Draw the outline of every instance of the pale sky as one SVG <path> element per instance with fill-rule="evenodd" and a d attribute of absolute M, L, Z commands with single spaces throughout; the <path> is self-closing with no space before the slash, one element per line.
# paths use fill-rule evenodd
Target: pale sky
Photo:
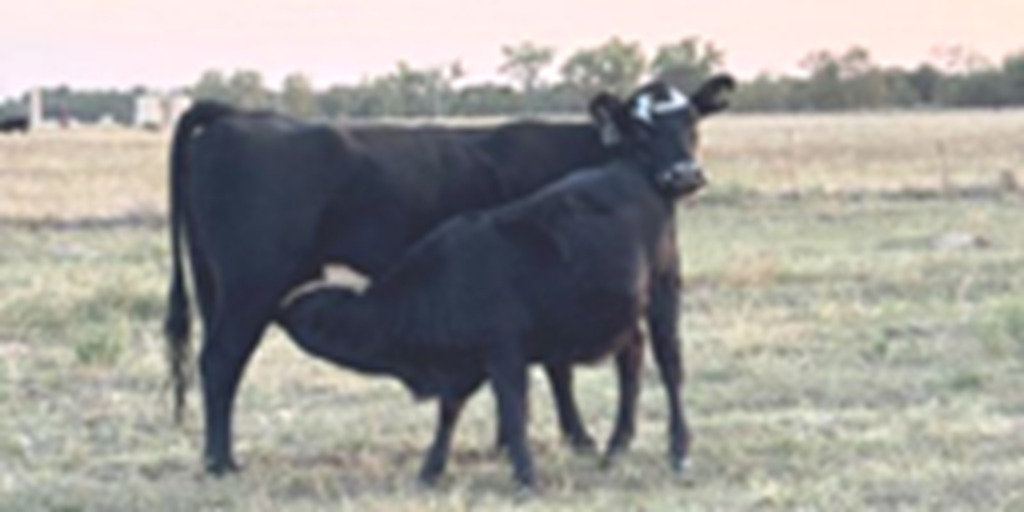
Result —
<path fill-rule="evenodd" d="M 259 70 L 274 88 L 285 74 L 298 70 L 309 75 L 317 86 L 360 79 L 388 71 L 402 58 L 413 65 L 439 65 L 459 58 L 472 79 L 493 79 L 503 45 L 528 40 L 558 48 L 559 61 L 575 49 L 600 43 L 613 36 L 641 41 L 650 56 L 657 45 L 693 35 L 710 40 L 725 50 L 727 68 L 744 77 L 760 71 L 791 72 L 799 60 L 813 49 L 843 50 L 856 43 L 868 47 L 877 61 L 886 64 L 912 65 L 926 59 L 933 47 L 963 44 L 997 61 L 1008 52 L 1024 49 L 1024 0 L 418 0 L 0 0 L 0 97 L 18 93 L 30 86 L 66 83 L 76 87 L 125 87 L 136 84 L 167 87 L 194 83 L 202 71 L 213 68 L 229 71 L 241 68 Z"/>

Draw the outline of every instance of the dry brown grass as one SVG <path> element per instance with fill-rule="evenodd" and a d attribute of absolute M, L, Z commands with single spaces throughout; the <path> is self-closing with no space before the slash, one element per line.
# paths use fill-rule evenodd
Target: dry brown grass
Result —
<path fill-rule="evenodd" d="M 705 142 L 709 159 L 715 162 L 716 183 L 767 190 L 805 192 L 812 191 L 834 192 L 848 190 L 891 190 L 909 187 L 926 188 L 954 187 L 981 183 L 995 185 L 1003 172 L 1021 173 L 1020 163 L 1024 156 L 1024 111 L 942 112 L 783 116 L 738 116 L 710 123 Z"/>
<path fill-rule="evenodd" d="M 934 189 L 981 184 L 996 186 L 1007 172 L 1024 182 L 1020 163 L 1024 158 L 1024 110 L 855 114 L 762 115 L 724 116 L 709 121 L 704 131 L 705 160 L 714 173 L 715 194 L 740 188 L 754 192 L 790 192 L 805 193 L 917 188 Z M 26 137 L 0 137 L 0 177 L 4 186 L 0 194 L 0 218 L 18 217 L 72 219 L 118 215 L 147 215 L 164 211 L 168 135 L 119 130 L 77 132 L 49 131 Z M 471 122 L 485 124 L 498 121 L 489 119 Z M 95 158 L 106 153 L 110 158 Z"/>

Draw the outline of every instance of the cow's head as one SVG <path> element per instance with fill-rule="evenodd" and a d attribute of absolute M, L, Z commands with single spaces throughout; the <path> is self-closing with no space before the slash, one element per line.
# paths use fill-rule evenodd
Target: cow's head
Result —
<path fill-rule="evenodd" d="M 621 146 L 626 152 L 641 157 L 655 172 L 655 182 L 659 189 L 672 196 L 692 194 L 706 183 L 702 169 L 696 158 L 698 142 L 698 126 L 700 119 L 727 108 L 726 94 L 735 88 L 735 80 L 726 74 L 709 78 L 693 95 L 688 96 L 662 82 L 654 82 L 641 87 L 625 101 L 607 93 L 600 94 L 591 102 L 590 112 L 600 131 L 605 144 Z"/>

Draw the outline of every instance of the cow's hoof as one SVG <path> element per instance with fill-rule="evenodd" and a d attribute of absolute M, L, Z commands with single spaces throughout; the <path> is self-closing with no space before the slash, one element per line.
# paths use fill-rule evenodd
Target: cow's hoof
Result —
<path fill-rule="evenodd" d="M 211 460 L 207 460 L 205 468 L 208 475 L 216 477 L 223 477 L 239 473 L 242 468 L 234 461 L 230 459 L 221 461 Z"/>
<path fill-rule="evenodd" d="M 418 475 L 417 482 L 420 488 L 432 490 L 438 488 L 442 480 L 443 474 L 427 474 L 421 473 Z"/>
<path fill-rule="evenodd" d="M 692 461 L 687 457 L 679 457 L 673 456 L 670 460 L 670 464 L 672 469 L 675 474 L 681 477 L 688 477 L 692 470 Z"/>
<path fill-rule="evenodd" d="M 593 438 L 584 433 L 582 434 L 567 436 L 566 440 L 571 449 L 577 454 L 582 455 L 592 455 L 597 453 L 597 445 Z"/>
<path fill-rule="evenodd" d="M 527 470 L 515 470 L 514 478 L 517 488 L 517 492 L 523 492 L 532 493 L 536 491 L 536 479 L 535 474 L 532 469 Z"/>
<path fill-rule="evenodd" d="M 514 496 L 514 500 L 520 503 L 535 499 L 539 494 L 537 487 L 535 482 L 525 483 L 521 481 L 517 481 L 517 485 Z"/>

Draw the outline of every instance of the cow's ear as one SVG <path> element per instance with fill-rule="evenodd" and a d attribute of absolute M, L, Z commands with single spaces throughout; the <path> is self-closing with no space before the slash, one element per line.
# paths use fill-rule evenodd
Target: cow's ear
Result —
<path fill-rule="evenodd" d="M 591 100 L 589 107 L 589 112 L 592 119 L 599 131 L 602 143 L 608 146 L 614 146 L 621 142 L 623 138 L 623 134 L 620 125 L 621 113 L 623 110 L 623 103 L 618 97 L 606 92 L 601 92 Z"/>
<path fill-rule="evenodd" d="M 727 74 L 720 74 L 712 77 L 705 81 L 691 97 L 694 106 L 702 117 L 710 115 L 725 109 L 728 107 L 727 94 L 733 91 L 736 87 L 736 82 L 734 78 Z"/>

